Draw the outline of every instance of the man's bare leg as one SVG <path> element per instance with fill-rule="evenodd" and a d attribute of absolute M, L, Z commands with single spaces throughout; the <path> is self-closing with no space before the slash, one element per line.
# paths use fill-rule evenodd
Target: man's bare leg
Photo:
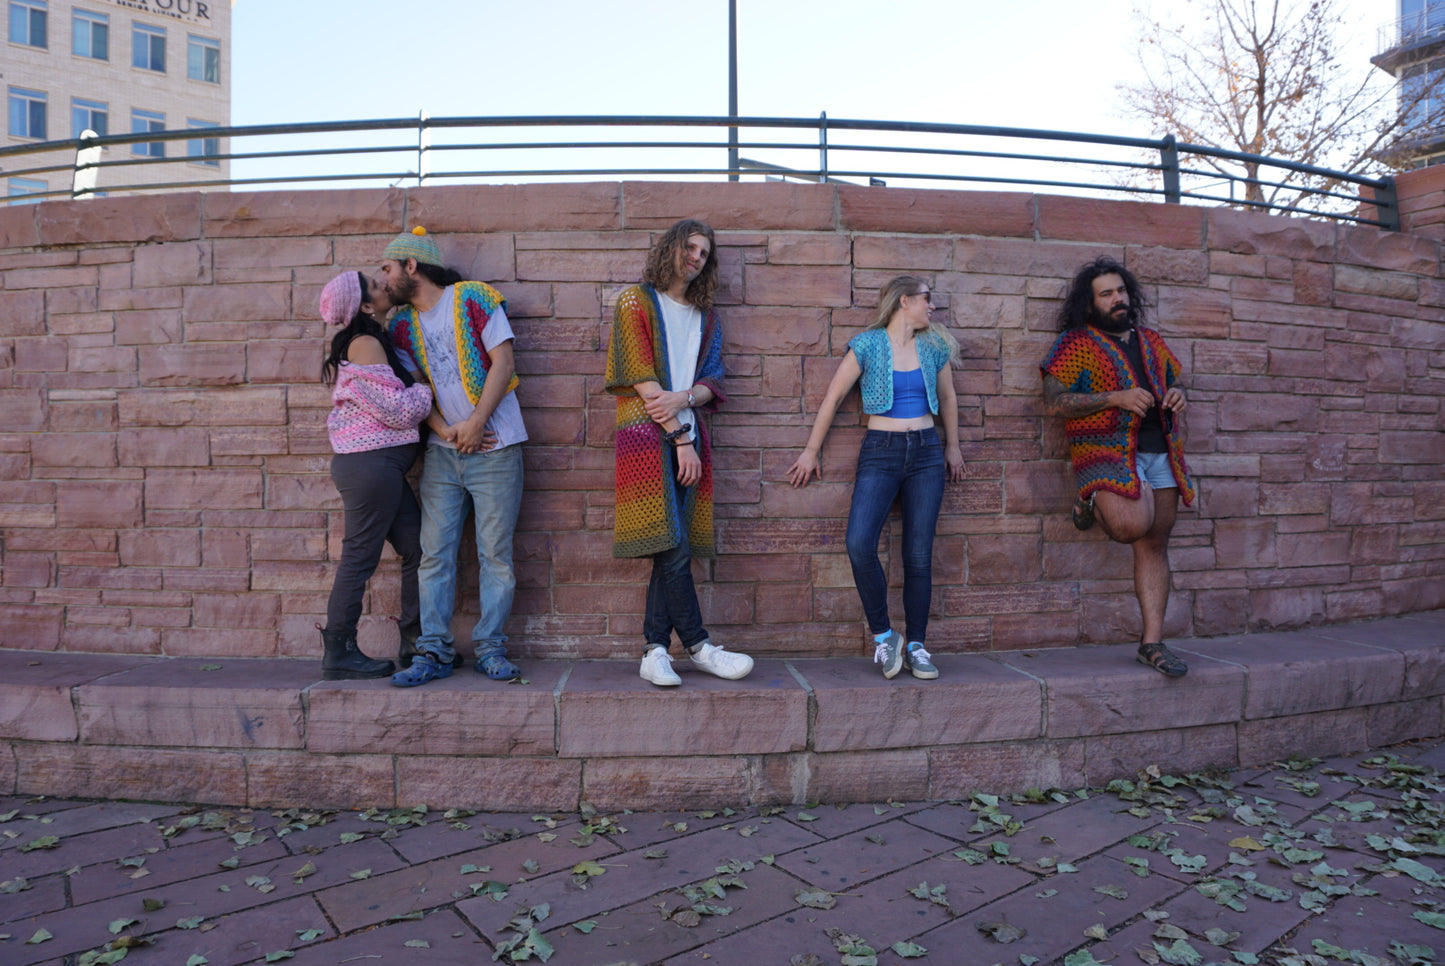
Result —
<path fill-rule="evenodd" d="M 1146 536 L 1154 525 L 1155 501 L 1151 498 L 1152 490 L 1146 483 L 1141 483 L 1142 493 L 1141 498 L 1133 499 L 1107 491 L 1097 491 L 1094 496 L 1094 511 L 1097 520 L 1107 536 L 1115 542 L 1133 544 Z"/>
<path fill-rule="evenodd" d="M 1133 543 L 1135 588 L 1143 622 L 1141 643 L 1155 643 L 1161 641 L 1170 587 L 1170 572 L 1167 554 L 1170 535 L 1176 518 L 1178 489 L 1174 488 L 1152 490 L 1153 522 L 1144 536 Z"/>

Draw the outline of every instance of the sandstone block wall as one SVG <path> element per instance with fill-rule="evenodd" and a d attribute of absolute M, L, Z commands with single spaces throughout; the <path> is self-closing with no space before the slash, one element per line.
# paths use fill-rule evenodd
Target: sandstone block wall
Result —
<path fill-rule="evenodd" d="M 948 488 L 936 546 L 932 649 L 943 653 L 1125 640 L 1136 630 L 1129 551 L 1069 525 L 1070 483 L 1060 425 L 1040 415 L 1037 363 L 1052 340 L 1060 288 L 1080 263 L 1104 253 L 1123 259 L 1144 281 L 1161 329 L 1187 369 L 1189 456 L 1203 496 L 1176 527 L 1169 636 L 1218 634 L 1392 615 L 1445 606 L 1445 437 L 1442 426 L 1445 279 L 1430 216 L 1434 185 L 1429 172 L 1401 179 L 1402 208 L 1422 231 L 1400 233 L 1226 210 L 1021 194 L 801 185 L 625 183 L 173 195 L 53 203 L 0 210 L 0 647 L 45 650 L 248 657 L 312 655 L 340 541 L 341 507 L 329 477 L 318 291 L 340 269 L 374 269 L 386 241 L 404 227 L 425 224 L 462 274 L 493 282 L 509 297 L 527 428 L 527 488 L 516 542 L 519 590 L 509 633 L 522 656 L 632 656 L 639 641 L 646 563 L 611 559 L 613 401 L 600 390 L 612 302 L 637 276 L 655 233 L 687 214 L 718 228 L 731 402 L 716 419 L 719 558 L 699 565 L 705 619 L 718 640 L 763 655 L 861 654 L 864 632 L 842 540 L 860 424 L 856 394 L 828 438 L 823 482 L 796 492 L 784 481 L 845 342 L 869 322 L 879 286 L 902 271 L 926 275 L 966 357 L 956 376 L 968 478 Z M 368 597 L 363 645 L 394 641 L 395 560 L 386 559 Z M 475 618 L 474 567 L 464 569 L 460 639 Z"/>

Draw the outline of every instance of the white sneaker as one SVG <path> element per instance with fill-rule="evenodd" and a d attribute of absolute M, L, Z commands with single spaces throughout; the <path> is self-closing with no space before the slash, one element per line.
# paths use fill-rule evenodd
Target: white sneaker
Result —
<path fill-rule="evenodd" d="M 656 686 L 676 686 L 681 684 L 681 679 L 673 669 L 672 662 L 666 648 L 655 647 L 648 650 L 642 658 L 640 669 L 640 677 Z"/>
<path fill-rule="evenodd" d="M 738 680 L 748 675 L 754 667 L 753 659 L 740 653 L 729 652 L 720 647 L 713 645 L 708 641 L 704 641 L 697 650 L 691 653 L 690 658 L 693 665 L 700 670 L 728 680 Z"/>

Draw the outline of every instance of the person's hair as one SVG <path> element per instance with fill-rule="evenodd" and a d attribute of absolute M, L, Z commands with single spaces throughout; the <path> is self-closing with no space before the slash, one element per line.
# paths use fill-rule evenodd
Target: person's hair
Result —
<path fill-rule="evenodd" d="M 345 358 L 351 342 L 359 336 L 371 336 L 377 339 L 383 347 L 389 365 L 404 385 L 409 387 L 415 383 L 415 379 L 404 367 L 384 327 L 373 317 L 358 309 L 352 320 L 332 338 L 328 355 L 322 366 L 322 379 L 328 385 L 334 384 L 340 365 Z M 364 303 L 368 302 L 366 278 L 359 270 L 356 277 Z"/>
<path fill-rule="evenodd" d="M 688 238 L 695 234 L 703 235 L 709 242 L 709 254 L 702 270 L 687 287 L 685 297 L 690 304 L 704 310 L 712 306 L 717 284 L 718 258 L 715 233 L 709 225 L 693 219 L 684 219 L 673 225 L 658 241 L 651 250 L 643 275 L 643 281 L 660 290 L 666 290 L 678 277 L 678 254 L 685 250 Z"/>
<path fill-rule="evenodd" d="M 877 315 L 868 329 L 885 329 L 893 317 L 901 309 L 901 301 L 904 296 L 918 295 L 929 289 L 928 282 L 916 276 L 904 275 L 893 278 L 880 289 Z M 922 337 L 936 339 L 947 349 L 949 362 L 956 363 L 959 358 L 959 346 L 956 338 L 941 323 L 930 321 L 928 332 Z"/>
<path fill-rule="evenodd" d="M 434 284 L 441 288 L 458 283 L 464 280 L 460 273 L 453 269 L 420 262 L 415 262 L 418 272 Z"/>
<path fill-rule="evenodd" d="M 1118 261 L 1107 256 L 1101 256 L 1081 267 L 1069 285 L 1057 315 L 1060 330 L 1065 331 L 1088 325 L 1094 315 L 1092 282 L 1103 275 L 1116 274 L 1122 279 L 1129 300 L 1128 321 L 1132 325 L 1142 322 L 1146 305 L 1145 297 L 1135 276 Z"/>

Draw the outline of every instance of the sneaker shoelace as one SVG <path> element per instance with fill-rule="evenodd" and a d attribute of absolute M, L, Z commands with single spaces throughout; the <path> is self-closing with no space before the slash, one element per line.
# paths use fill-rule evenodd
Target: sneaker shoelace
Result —
<path fill-rule="evenodd" d="M 916 658 L 925 662 L 930 662 L 931 656 L 922 646 L 911 649 L 907 651 L 907 655 L 910 660 Z"/>
<path fill-rule="evenodd" d="M 890 644 L 886 642 L 880 642 L 875 645 L 874 663 L 886 664 L 887 658 L 887 652 Z"/>

